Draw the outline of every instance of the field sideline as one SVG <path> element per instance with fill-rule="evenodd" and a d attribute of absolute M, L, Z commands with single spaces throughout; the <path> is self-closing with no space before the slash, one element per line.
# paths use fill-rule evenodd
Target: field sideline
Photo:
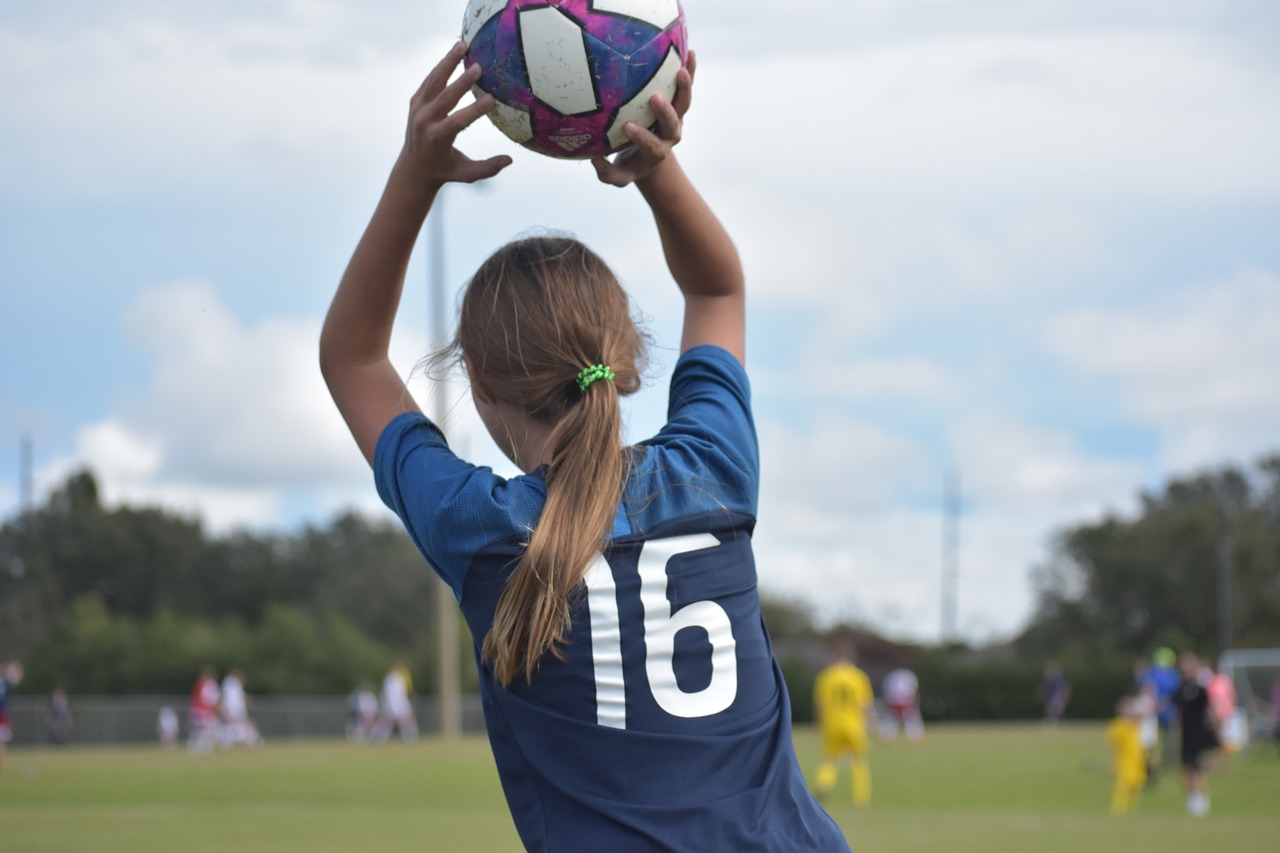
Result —
<path fill-rule="evenodd" d="M 150 748 L 11 749 L 0 777 L 0 846 L 16 853 L 206 851 L 456 851 L 467 853 L 512 853 L 521 849 L 506 812 L 486 741 L 470 738 L 450 745 L 435 741 L 374 747 L 323 741 L 272 743 L 259 751 L 199 756 Z M 908 853 L 945 850 L 949 853 L 1104 853 L 1272 852 L 1280 839 L 1280 760 L 1272 744 L 1261 744 L 1212 777 L 1213 814 L 1197 821 L 1184 815 L 1177 781 L 1170 775 L 1144 800 L 1136 814 L 1113 819 L 1107 812 L 1110 783 L 1101 725 L 1078 724 L 1048 731 L 1036 726 L 934 726 L 922 746 L 878 746 L 872 754 L 873 803 L 865 812 L 852 809 L 846 778 L 827 804 L 858 853 Z M 801 729 L 795 739 L 806 772 L 813 768 L 817 745 L 811 730 Z"/>

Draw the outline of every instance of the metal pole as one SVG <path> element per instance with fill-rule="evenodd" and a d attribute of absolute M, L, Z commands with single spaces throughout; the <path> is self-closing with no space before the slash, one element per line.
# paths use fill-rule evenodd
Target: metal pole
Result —
<path fill-rule="evenodd" d="M 1231 649 L 1234 643 L 1233 628 L 1233 554 L 1234 550 L 1231 521 L 1227 519 L 1219 536 L 1217 552 L 1217 580 L 1219 605 L 1218 632 L 1219 652 L 1225 652 Z"/>
<path fill-rule="evenodd" d="M 946 643 L 956 639 L 957 629 L 960 530 L 959 521 L 961 498 L 959 472 L 948 469 L 944 482 L 943 565 L 941 592 L 941 642 Z"/>
<path fill-rule="evenodd" d="M 19 484 L 20 496 L 19 506 L 22 513 L 31 512 L 34 503 L 33 450 L 33 443 L 30 435 L 24 432 L 20 439 L 20 480 Z"/>
<path fill-rule="evenodd" d="M 443 580 L 438 579 L 436 588 L 438 636 L 438 684 L 440 735 L 446 739 L 456 739 L 462 735 L 461 721 L 458 611 L 453 592 Z M 444 189 L 438 194 L 428 218 L 429 234 L 429 298 L 431 342 L 433 349 L 441 348 L 446 341 L 444 280 L 445 276 L 444 253 Z M 443 376 L 437 376 L 432 391 L 432 419 L 443 432 L 448 411 L 447 386 Z"/>

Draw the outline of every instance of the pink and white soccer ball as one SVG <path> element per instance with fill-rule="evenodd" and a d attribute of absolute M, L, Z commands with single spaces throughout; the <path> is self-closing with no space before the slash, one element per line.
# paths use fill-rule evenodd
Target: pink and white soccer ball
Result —
<path fill-rule="evenodd" d="M 676 89 L 676 75 L 687 59 L 687 37 L 684 12 L 678 0 L 470 0 L 463 22 L 462 40 L 469 46 L 466 65 L 479 63 L 484 71 L 475 89 L 491 94 L 497 102 L 489 117 L 502 132 L 522 145 L 551 157 L 584 158 L 612 154 L 630 143 L 622 128 L 628 120 L 650 128 L 657 124 L 648 100 L 656 91 L 671 99 Z"/>

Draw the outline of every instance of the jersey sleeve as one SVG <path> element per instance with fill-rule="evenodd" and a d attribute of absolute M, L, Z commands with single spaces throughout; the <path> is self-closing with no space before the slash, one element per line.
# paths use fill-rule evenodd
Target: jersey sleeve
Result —
<path fill-rule="evenodd" d="M 408 412 L 393 419 L 379 436 L 374 458 L 375 483 L 381 500 L 399 517 L 416 546 L 461 602 L 466 575 L 475 554 L 492 542 L 533 526 L 545 498 L 545 487 L 539 478 L 525 476 L 506 481 L 486 467 L 472 465 L 453 454 L 440 430 L 420 412 Z"/>
<path fill-rule="evenodd" d="M 673 371 L 669 394 L 667 423 L 657 435 L 643 443 L 667 453 L 673 470 L 683 472 L 691 481 L 714 484 L 717 500 L 731 508 L 755 515 L 759 486 L 759 447 L 752 414 L 749 382 L 744 368 L 736 358 L 722 348 L 706 345 L 693 348 L 682 355 Z"/>

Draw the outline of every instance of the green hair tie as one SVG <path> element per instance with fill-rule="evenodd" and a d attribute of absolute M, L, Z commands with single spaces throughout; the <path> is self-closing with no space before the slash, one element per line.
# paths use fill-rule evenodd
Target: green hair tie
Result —
<path fill-rule="evenodd" d="M 609 366 L 602 364 L 598 364 L 585 368 L 579 372 L 576 378 L 576 382 L 581 392 L 585 393 L 590 386 L 595 382 L 602 379 L 612 382 L 615 378 L 615 374 Z"/>

